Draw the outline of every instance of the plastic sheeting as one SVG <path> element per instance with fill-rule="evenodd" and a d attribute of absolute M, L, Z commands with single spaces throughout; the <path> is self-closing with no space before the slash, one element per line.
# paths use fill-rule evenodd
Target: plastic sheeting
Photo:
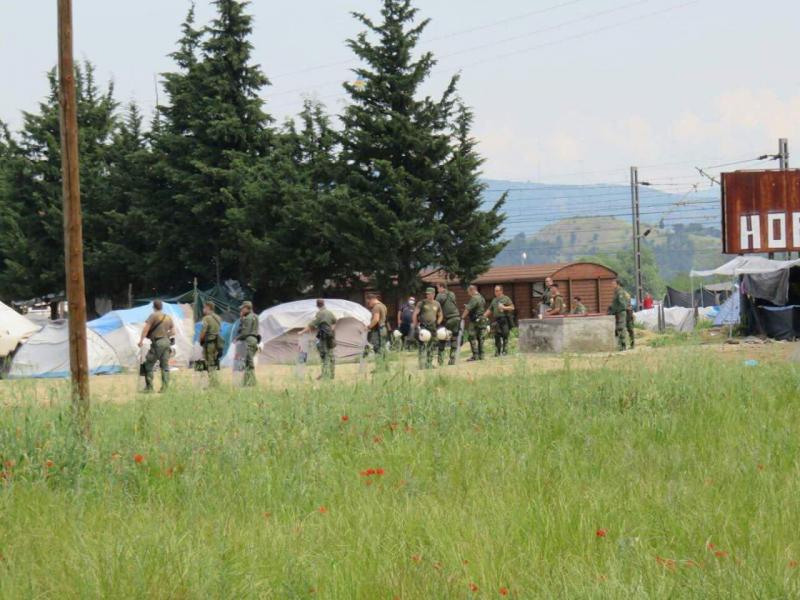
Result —
<path fill-rule="evenodd" d="M 64 378 L 70 376 L 69 339 L 68 321 L 56 321 L 48 324 L 40 331 L 28 339 L 26 343 L 15 353 L 9 373 L 9 378 Z M 90 375 L 115 373 L 121 371 L 122 367 L 116 352 L 100 335 L 89 329 L 87 333 L 87 344 Z"/>
<path fill-rule="evenodd" d="M 40 327 L 0 301 L 0 358 L 7 356 L 15 350 L 17 346 L 39 330 Z"/>
<path fill-rule="evenodd" d="M 135 368 L 140 363 L 138 342 L 146 320 L 154 310 L 151 303 L 140 307 L 112 311 L 101 317 L 90 322 L 86 325 L 110 344 L 117 354 L 123 366 L 127 368 Z M 176 333 L 176 355 L 170 359 L 171 366 L 188 366 L 192 351 L 193 323 L 191 317 L 191 306 L 163 303 L 163 312 L 171 316 L 175 325 Z"/>
<path fill-rule="evenodd" d="M 316 300 L 308 299 L 279 305 L 263 311 L 259 316 L 259 331 L 262 338 L 263 348 L 256 359 L 259 364 L 291 364 L 297 361 L 300 343 L 299 332 L 313 320 L 317 312 Z M 325 299 L 326 306 L 338 319 L 335 330 L 336 344 L 335 354 L 337 361 L 357 360 L 361 355 L 365 346 L 367 327 L 371 319 L 370 311 L 358 304 L 345 300 Z M 233 360 L 234 344 L 231 344 L 222 362 L 222 367 L 231 367 Z M 238 328 L 238 322 L 234 327 L 234 337 Z M 316 353 L 312 352 L 311 357 Z"/>
<path fill-rule="evenodd" d="M 746 274 L 754 274 L 771 273 L 779 270 L 788 269 L 795 266 L 800 266 L 800 260 L 780 261 L 771 260 L 757 256 L 739 256 L 715 269 L 698 271 L 693 270 L 689 273 L 693 277 L 701 277 L 722 276 L 733 277 Z"/>
<path fill-rule="evenodd" d="M 663 308 L 666 329 L 670 329 L 682 332 L 688 332 L 693 330 L 695 325 L 694 312 L 691 308 L 677 307 Z M 658 331 L 658 313 L 659 307 L 655 308 L 634 312 L 634 319 L 635 323 L 641 324 L 647 329 L 653 331 Z"/>
<path fill-rule="evenodd" d="M 719 312 L 714 320 L 714 326 L 735 325 L 740 322 L 740 295 L 737 291 L 730 296 L 720 308 Z"/>

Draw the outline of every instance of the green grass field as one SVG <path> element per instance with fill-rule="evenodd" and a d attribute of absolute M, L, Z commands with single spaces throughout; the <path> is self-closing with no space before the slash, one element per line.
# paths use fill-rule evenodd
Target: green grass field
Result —
<path fill-rule="evenodd" d="M 371 381 L 241 392 L 200 393 L 187 388 L 126 403 L 96 403 L 92 411 L 94 439 L 88 448 L 74 443 L 67 406 L 57 397 L 50 406 L 24 401 L 24 385 L 0 388 L 7 398 L 0 413 L 0 598 L 356 598 L 361 599 L 576 598 L 798 598 L 800 592 L 800 370 L 784 360 L 762 361 L 754 368 L 690 347 L 669 347 L 586 370 L 566 360 L 560 368 L 543 374 L 517 358 L 510 374 L 467 379 L 438 370 L 423 379 L 399 370 Z"/>

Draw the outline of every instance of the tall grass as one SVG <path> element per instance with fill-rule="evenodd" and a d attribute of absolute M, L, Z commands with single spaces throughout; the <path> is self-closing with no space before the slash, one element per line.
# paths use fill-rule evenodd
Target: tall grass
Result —
<path fill-rule="evenodd" d="M 619 368 L 573 369 L 535 375 L 521 361 L 512 375 L 469 380 L 438 371 L 423 379 L 396 370 L 371 381 L 265 391 L 194 392 L 190 387 L 124 404 L 100 403 L 93 408 L 94 440 L 88 447 L 75 443 L 64 403 L 11 403 L 0 411 L 0 452 L 5 467 L 0 489 L 0 598 L 503 598 L 735 598 L 795 598 L 800 594 L 800 463 L 799 372 L 783 363 L 746 368 L 739 362 L 719 362 L 690 349 L 665 349 L 657 369 L 634 355 Z"/>

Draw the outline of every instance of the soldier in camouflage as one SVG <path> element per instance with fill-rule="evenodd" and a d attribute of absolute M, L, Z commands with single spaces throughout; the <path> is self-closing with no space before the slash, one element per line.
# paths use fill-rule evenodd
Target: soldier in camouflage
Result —
<path fill-rule="evenodd" d="M 218 381 L 217 372 L 219 368 L 219 358 L 223 352 L 224 342 L 221 335 L 221 326 L 222 322 L 219 316 L 215 312 L 215 308 L 213 302 L 206 302 L 203 307 L 203 317 L 201 323 L 201 327 L 199 341 L 203 349 L 203 355 L 209 379 L 209 385 L 213 387 L 218 386 Z"/>
<path fill-rule="evenodd" d="M 429 341 L 425 342 L 419 339 L 419 363 L 420 369 L 429 369 L 433 368 L 433 347 L 436 342 L 436 330 L 443 320 L 443 314 L 441 306 L 434 298 L 435 292 L 434 288 L 430 287 L 426 289 L 425 299 L 417 303 L 412 322 L 413 326 L 418 332 L 424 329 L 430 332 L 431 336 Z"/>
<path fill-rule="evenodd" d="M 161 370 L 162 384 L 160 392 L 165 392 L 169 386 L 169 360 L 172 346 L 175 340 L 175 330 L 174 323 L 171 317 L 163 312 L 163 302 L 157 298 L 153 303 L 154 312 L 148 317 L 143 328 L 138 345 L 141 349 L 145 338 L 149 338 L 151 342 L 150 348 L 146 356 L 144 365 L 146 386 L 144 392 L 153 392 L 153 368 L 158 361 Z"/>
<path fill-rule="evenodd" d="M 369 294 L 367 298 L 367 306 L 371 312 L 371 320 L 368 329 L 368 341 L 374 352 L 378 360 L 386 359 L 386 349 L 385 345 L 389 338 L 386 321 L 387 321 L 387 308 L 379 299 L 377 295 L 373 294 Z"/>
<path fill-rule="evenodd" d="M 627 308 L 630 304 L 630 297 L 622 287 L 618 280 L 614 279 L 612 282 L 613 292 L 613 297 L 612 302 L 608 310 L 609 314 L 613 315 L 615 319 L 615 333 L 618 343 L 618 349 L 623 352 L 626 348 L 625 330 L 626 326 L 626 316 Z"/>
<path fill-rule="evenodd" d="M 460 327 L 460 317 L 454 292 L 448 290 L 447 285 L 443 283 L 437 283 L 437 287 L 438 293 L 435 298 L 442 308 L 444 327 L 450 332 L 450 340 L 438 340 L 438 362 L 439 366 L 443 366 L 446 346 L 447 348 L 448 344 L 450 348 L 448 365 L 455 365 L 457 340 Z"/>
<path fill-rule="evenodd" d="M 326 308 L 325 303 L 323 299 L 317 299 L 316 304 L 318 310 L 315 317 L 307 327 L 301 331 L 301 335 L 316 329 L 317 335 L 317 346 L 320 356 L 322 364 L 322 370 L 318 379 L 334 379 L 335 373 L 335 356 L 334 351 L 336 346 L 335 335 L 335 327 L 337 320 L 336 316 L 332 312 Z"/>
<path fill-rule="evenodd" d="M 240 324 L 237 337 L 237 341 L 244 342 L 246 346 L 246 353 L 244 365 L 244 371 L 243 386 L 256 386 L 255 369 L 255 359 L 261 339 L 259 332 L 259 324 L 258 317 L 254 314 L 252 302 L 245 300 L 240 309 Z"/>
<path fill-rule="evenodd" d="M 511 299 L 504 294 L 504 290 L 502 285 L 495 285 L 494 292 L 495 297 L 484 314 L 487 318 L 491 316 L 495 321 L 495 357 L 508 354 L 508 345 L 512 323 L 511 316 L 515 308 Z"/>
<path fill-rule="evenodd" d="M 484 359 L 484 340 L 487 321 L 484 316 L 486 308 L 486 301 L 480 293 L 476 285 L 469 285 L 468 292 L 470 298 L 462 314 L 462 319 L 469 319 L 468 331 L 470 347 L 472 352 L 472 357 L 467 361 L 476 361 Z"/>

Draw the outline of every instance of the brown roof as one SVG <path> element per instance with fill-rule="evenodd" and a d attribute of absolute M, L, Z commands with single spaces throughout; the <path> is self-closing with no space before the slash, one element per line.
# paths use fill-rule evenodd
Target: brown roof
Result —
<path fill-rule="evenodd" d="M 543 279 L 566 267 L 577 263 L 557 263 L 555 264 L 541 264 L 493 267 L 475 279 L 472 283 L 478 284 L 503 283 L 509 283 L 517 281 L 526 281 Z M 422 275 L 422 280 L 427 283 L 436 283 L 444 281 L 451 283 L 457 283 L 458 279 L 450 278 L 443 270 L 434 270 Z"/>

